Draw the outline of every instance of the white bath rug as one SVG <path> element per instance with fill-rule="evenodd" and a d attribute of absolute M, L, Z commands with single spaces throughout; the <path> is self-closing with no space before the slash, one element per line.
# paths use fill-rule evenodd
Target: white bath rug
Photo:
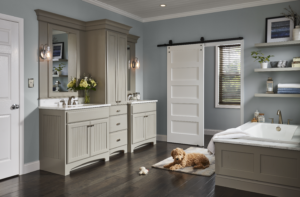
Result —
<path fill-rule="evenodd" d="M 195 169 L 192 167 L 186 167 L 182 169 L 174 170 L 176 171 L 191 174 L 202 176 L 211 176 L 215 171 L 215 156 L 208 153 L 207 149 L 194 147 L 191 147 L 185 150 L 186 153 L 199 153 L 203 154 L 208 158 L 210 162 L 210 166 L 208 168 L 204 169 Z M 162 167 L 174 161 L 175 160 L 171 157 L 168 158 L 160 162 L 153 165 L 152 166 L 153 168 L 157 168 L 166 170 L 170 170 L 169 169 Z"/>

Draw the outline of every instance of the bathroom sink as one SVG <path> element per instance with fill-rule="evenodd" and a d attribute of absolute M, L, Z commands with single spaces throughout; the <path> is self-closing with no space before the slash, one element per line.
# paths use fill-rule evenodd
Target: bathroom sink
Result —
<path fill-rule="evenodd" d="M 44 109 L 61 110 L 68 110 L 81 109 L 92 108 L 107 107 L 112 105 L 109 104 L 80 104 L 76 105 L 68 105 L 62 106 L 54 105 L 40 106 L 39 109 Z"/>

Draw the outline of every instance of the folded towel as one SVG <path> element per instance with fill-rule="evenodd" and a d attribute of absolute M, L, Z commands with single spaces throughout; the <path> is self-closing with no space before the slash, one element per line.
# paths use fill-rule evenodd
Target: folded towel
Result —
<path fill-rule="evenodd" d="M 278 84 L 278 88 L 300 88 L 300 84 Z"/>
<path fill-rule="evenodd" d="M 278 88 L 278 91 L 300 91 L 300 88 Z"/>
<path fill-rule="evenodd" d="M 228 130 L 215 134 L 211 140 L 207 148 L 209 153 L 214 154 L 215 154 L 215 148 L 213 140 L 216 139 L 235 139 L 247 136 L 249 136 L 249 133 L 242 131 L 240 127 L 235 128 L 229 129 Z"/>
<path fill-rule="evenodd" d="M 296 92 L 290 91 L 278 91 L 277 94 L 300 94 L 300 91 Z"/>

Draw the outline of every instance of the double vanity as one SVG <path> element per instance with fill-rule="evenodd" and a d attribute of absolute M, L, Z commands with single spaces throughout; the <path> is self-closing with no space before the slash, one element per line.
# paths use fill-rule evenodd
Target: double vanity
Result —
<path fill-rule="evenodd" d="M 146 101 L 129 101 L 128 96 L 136 93 L 136 71 L 139 67 L 135 52 L 135 45 L 139 37 L 128 33 L 132 27 L 106 19 L 91 21 L 81 21 L 41 10 L 36 10 L 37 18 L 39 22 L 39 47 L 41 51 L 50 47 L 52 58 L 48 59 L 41 56 L 39 60 L 39 111 L 40 133 L 40 169 L 62 175 L 69 175 L 70 171 L 77 168 L 102 159 L 108 162 L 110 156 L 119 152 L 131 153 L 137 148 L 149 143 L 156 144 L 156 100 Z M 75 91 L 68 89 L 67 84 L 71 81 L 86 78 L 91 78 L 97 82 L 96 91 L 90 91 L 90 104 L 77 104 L 82 103 L 83 91 Z M 64 105 L 69 97 L 68 105 Z"/>
<path fill-rule="evenodd" d="M 71 170 L 84 164 L 102 159 L 109 161 L 110 155 L 117 153 L 121 151 L 125 153 L 129 152 L 133 153 L 135 148 L 145 144 L 151 143 L 156 144 L 156 100 L 151 101 L 137 101 L 129 102 L 125 105 L 97 104 L 88 104 L 68 106 L 60 106 L 50 105 L 40 106 L 40 169 L 62 175 L 69 175 Z"/>

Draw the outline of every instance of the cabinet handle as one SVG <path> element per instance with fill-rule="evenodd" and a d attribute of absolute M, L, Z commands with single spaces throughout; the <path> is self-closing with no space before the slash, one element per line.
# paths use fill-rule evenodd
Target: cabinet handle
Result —
<path fill-rule="evenodd" d="M 117 141 L 118 142 L 122 140 L 120 139 L 119 139 L 115 141 Z"/>
<path fill-rule="evenodd" d="M 120 110 L 115 111 L 118 112 L 120 112 Z"/>
<path fill-rule="evenodd" d="M 94 127 L 94 125 L 88 125 L 90 126 L 86 126 L 89 127 Z"/>
<path fill-rule="evenodd" d="M 119 123 L 115 124 L 118 126 L 121 124 Z"/>

